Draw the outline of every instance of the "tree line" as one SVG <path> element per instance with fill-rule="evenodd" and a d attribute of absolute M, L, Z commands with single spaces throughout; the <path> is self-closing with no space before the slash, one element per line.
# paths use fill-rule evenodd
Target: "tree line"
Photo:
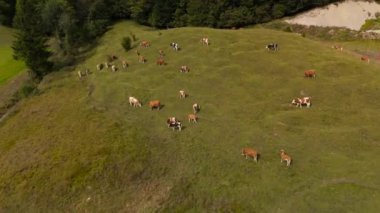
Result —
<path fill-rule="evenodd" d="M 105 32 L 110 24 L 116 20 L 127 19 L 133 20 L 141 24 L 161 28 L 167 28 L 187 26 L 204 26 L 218 28 L 236 28 L 248 25 L 266 22 L 309 9 L 328 4 L 339 0 L 296 0 L 292 1 L 284 0 L 16 0 L 0 0 L 0 23 L 18 28 L 17 39 L 14 44 L 15 57 L 23 59 L 29 67 L 41 77 L 49 71 L 52 65 L 48 60 L 50 55 L 46 42 L 49 38 L 54 37 L 59 41 L 59 45 L 66 54 L 75 54 L 75 50 L 79 45 L 89 42 Z"/>

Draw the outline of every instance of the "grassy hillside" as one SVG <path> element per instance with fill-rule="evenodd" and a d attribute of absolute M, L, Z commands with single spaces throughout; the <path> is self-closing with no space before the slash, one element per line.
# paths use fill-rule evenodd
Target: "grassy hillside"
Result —
<path fill-rule="evenodd" d="M 378 127 L 380 101 L 380 76 L 377 65 L 363 63 L 356 57 L 333 50 L 326 45 L 293 34 L 265 29 L 221 30 L 202 28 L 184 28 L 159 31 L 122 21 L 114 26 L 99 42 L 98 47 L 91 52 L 86 60 L 71 72 L 56 72 L 46 77 L 40 86 L 38 95 L 21 102 L 17 113 L 0 125 L 0 210 L 7 212 L 21 211 L 138 212 L 163 211 L 168 212 L 377 212 L 380 206 L 379 132 Z M 138 50 L 148 59 L 146 64 L 138 64 L 135 50 L 125 53 L 120 44 L 121 38 L 134 32 L 138 39 L 152 41 L 152 47 Z M 120 59 L 126 59 L 130 64 L 128 70 L 114 73 L 95 71 L 96 64 L 105 61 L 107 53 L 120 56 L 116 64 L 121 67 Z M 289 105 L 292 98 L 298 97 L 301 93 L 312 97 L 313 103 L 311 109 L 298 109 Z M 241 147 L 255 147 L 262 154 L 258 164 L 240 155 Z M 166 127 L 166 118 L 170 116 L 175 116 L 184 121 L 185 129 L 181 132 L 174 132 Z M 188 124 L 186 117 L 195 101 L 201 105 L 199 124 Z M 280 164 L 279 149 L 285 149 L 295 160 L 290 168 Z M 147 105 L 148 100 L 159 99 L 165 106 L 159 111 L 151 111 Z M 143 102 L 143 108 L 130 108 L 127 102 L 128 96 L 135 96 Z M 159 49 L 165 50 L 167 65 L 159 67 L 155 64 Z M 86 79 L 79 81 L 75 71 L 89 67 L 93 73 Z M 280 44 L 280 52 L 267 52 L 264 45 L 274 40 Z M 302 72 L 307 69 L 317 69 L 317 79 L 304 79 Z M 210 37 L 211 47 L 202 46 L 198 40 L 204 36 Z M 182 88 L 191 95 L 185 100 L 180 100 L 177 93 Z M 170 49 L 169 42 L 178 42 L 182 50 L 177 53 Z M 191 70 L 188 74 L 178 73 L 179 66 L 187 64 Z"/>
<path fill-rule="evenodd" d="M 1 85 L 9 79 L 21 72 L 25 67 L 24 63 L 21 61 L 17 61 L 13 59 L 12 55 L 13 55 L 12 51 L 13 51 L 11 47 L 13 39 L 13 30 L 3 26 L 0 26 L 0 56 L 1 54 L 0 61 L 0 85 Z"/>

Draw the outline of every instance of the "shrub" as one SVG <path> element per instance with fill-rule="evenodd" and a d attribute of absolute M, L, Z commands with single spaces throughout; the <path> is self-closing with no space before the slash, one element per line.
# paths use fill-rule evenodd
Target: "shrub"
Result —
<path fill-rule="evenodd" d="M 36 86 L 32 83 L 30 82 L 26 82 L 20 89 L 17 94 L 18 97 L 21 98 L 25 98 L 29 96 L 36 90 Z"/>
<path fill-rule="evenodd" d="M 132 47 L 132 42 L 130 37 L 124 37 L 122 40 L 122 45 L 125 50 L 126 51 L 130 50 Z"/>
<path fill-rule="evenodd" d="M 135 34 L 131 32 L 130 34 L 132 38 L 133 43 L 134 42 L 137 41 L 137 38 Z"/>

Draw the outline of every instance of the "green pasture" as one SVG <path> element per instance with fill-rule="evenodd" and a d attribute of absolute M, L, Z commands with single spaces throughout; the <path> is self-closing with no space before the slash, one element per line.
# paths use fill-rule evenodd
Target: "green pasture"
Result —
<path fill-rule="evenodd" d="M 13 39 L 14 34 L 14 30 L 11 29 L 3 26 L 0 26 L 0 78 L 0 85 L 5 83 L 5 82 L 25 69 L 25 64 L 21 61 L 17 61 L 13 59 L 13 51 L 11 47 Z"/>
<path fill-rule="evenodd" d="M 290 33 L 265 29 L 222 30 L 190 27 L 165 30 L 156 30 L 129 22 L 119 22 L 99 40 L 99 44 L 75 70 L 52 73 L 43 80 L 36 96 L 22 101 L 17 111 L 0 125 L 0 211 L 7 212 L 277 212 L 377 212 L 380 207 L 380 133 L 379 128 L 380 112 L 380 74 L 378 65 L 364 63 L 353 55 L 333 50 L 328 45 Z M 106 55 L 116 55 L 119 59 L 113 62 L 120 69 L 116 72 L 96 71 L 96 64 L 106 62 Z M 312 97 L 312 107 L 300 109 L 290 105 L 291 99 L 305 95 Z M 261 154 L 257 164 L 252 160 L 246 160 L 240 153 L 242 147 L 253 147 Z M 184 123 L 183 132 L 173 131 L 166 126 L 166 118 L 173 115 Z M 201 105 L 198 124 L 188 123 L 186 119 L 194 102 Z M 126 53 L 121 46 L 122 38 L 133 33 L 137 38 L 134 49 Z M 279 149 L 285 149 L 294 160 L 290 168 L 280 163 Z M 160 111 L 148 109 L 148 101 L 159 99 L 164 106 Z M 128 96 L 134 96 L 142 102 L 142 108 L 131 108 L 128 103 Z M 166 66 L 157 66 L 158 49 L 164 49 Z M 279 52 L 267 52 L 265 45 L 274 41 L 280 44 Z M 303 72 L 308 69 L 316 69 L 317 79 L 304 79 Z M 79 81 L 76 72 L 88 68 L 93 73 Z M 151 41 L 151 47 L 143 49 L 136 44 L 143 40 Z M 148 60 L 146 64 L 138 63 L 136 49 Z M 186 74 L 178 72 L 180 65 L 188 65 L 191 71 Z M 200 37 L 209 37 L 211 46 L 200 45 Z M 178 42 L 181 50 L 176 52 L 169 47 L 170 42 Z M 190 96 L 180 101 L 178 93 L 183 88 Z M 121 70 L 121 59 L 130 62 L 127 70 Z"/>

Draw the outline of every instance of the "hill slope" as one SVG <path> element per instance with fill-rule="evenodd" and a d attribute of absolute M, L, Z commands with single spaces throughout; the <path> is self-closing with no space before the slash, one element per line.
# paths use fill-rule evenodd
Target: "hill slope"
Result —
<path fill-rule="evenodd" d="M 377 66 L 364 63 L 354 57 L 334 51 L 315 41 L 308 40 L 297 35 L 263 29 L 252 29 L 232 31 L 201 28 L 185 28 L 157 31 L 127 22 L 117 24 L 99 41 L 99 45 L 77 69 L 89 68 L 94 72 L 87 78 L 79 82 L 75 72 L 60 72 L 49 75 L 40 86 L 40 94 L 21 103 L 18 112 L 0 126 L 0 210 L 7 211 L 53 210 L 58 211 L 155 211 L 224 211 L 302 212 L 319 211 L 328 212 L 355 211 L 376 212 L 380 204 L 379 142 L 378 119 L 380 77 Z M 152 47 L 138 50 L 148 59 L 147 64 L 140 64 L 134 51 L 123 52 L 120 43 L 122 36 L 127 36 L 132 32 L 141 40 L 151 40 Z M 128 70 L 114 73 L 95 71 L 96 64 L 104 62 L 107 54 L 120 56 L 116 64 L 121 67 L 120 59 L 126 59 L 130 64 Z M 311 96 L 314 103 L 310 109 L 299 109 L 289 106 L 289 102 L 300 93 Z M 253 146 L 262 154 L 258 164 L 241 156 L 240 149 L 246 146 Z M 185 129 L 181 132 L 174 132 L 167 128 L 165 122 L 168 116 L 175 116 L 184 121 Z M 186 117 L 195 101 L 201 105 L 199 124 L 187 124 Z M 290 169 L 280 164 L 279 149 L 284 149 L 295 159 Z M 150 111 L 146 102 L 158 98 L 165 106 L 159 111 Z M 127 102 L 128 96 L 135 96 L 143 102 L 143 108 L 130 108 Z M 165 50 L 167 65 L 159 67 L 155 63 L 159 49 Z M 280 44 L 280 52 L 267 52 L 263 46 L 274 40 Z M 305 69 L 317 69 L 317 79 L 303 79 Z M 207 35 L 211 41 L 210 47 L 202 46 L 198 40 Z M 170 49 L 169 42 L 178 42 L 182 50 L 177 53 Z M 177 94 L 180 89 L 187 91 L 190 97 L 181 101 Z M 191 70 L 188 74 L 178 73 L 179 66 L 187 64 Z"/>

